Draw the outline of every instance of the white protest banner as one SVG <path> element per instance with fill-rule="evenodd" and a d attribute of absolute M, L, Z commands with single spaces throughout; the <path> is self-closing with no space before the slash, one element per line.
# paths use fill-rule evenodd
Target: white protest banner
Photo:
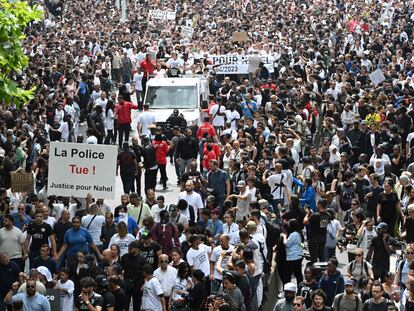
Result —
<path fill-rule="evenodd" d="M 180 41 L 180 45 L 186 46 L 190 44 L 190 40 L 188 39 L 181 39 Z"/>
<path fill-rule="evenodd" d="M 176 16 L 176 12 L 172 11 L 153 10 L 149 10 L 149 16 L 148 14 L 149 19 L 166 20 L 175 20 Z"/>
<path fill-rule="evenodd" d="M 192 36 L 193 32 L 194 31 L 192 27 L 185 26 L 181 26 L 181 35 L 185 38 L 190 38 Z"/>
<path fill-rule="evenodd" d="M 369 77 L 374 84 L 376 85 L 382 82 L 386 79 L 381 69 L 378 69 L 373 72 L 369 74 Z"/>
<path fill-rule="evenodd" d="M 254 55 L 211 55 L 209 58 L 214 68 L 214 69 L 217 74 L 249 74 L 249 64 L 250 60 Z M 274 60 L 273 55 L 259 55 L 266 68 L 268 69 L 270 73 L 274 72 L 273 64 Z"/>
<path fill-rule="evenodd" d="M 118 151 L 116 146 L 110 145 L 100 145 L 58 142 L 52 142 L 50 145 L 49 159 L 48 186 L 47 193 L 50 195 L 84 197 L 90 192 L 94 198 L 113 199 L 115 194 L 116 166 Z"/>

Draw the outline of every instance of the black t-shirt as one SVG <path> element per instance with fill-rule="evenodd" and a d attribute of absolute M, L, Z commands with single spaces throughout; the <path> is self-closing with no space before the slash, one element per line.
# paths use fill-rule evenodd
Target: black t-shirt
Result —
<path fill-rule="evenodd" d="M 146 263 L 151 264 L 154 268 L 154 269 L 158 268 L 158 257 L 157 252 L 162 249 L 160 245 L 155 242 L 152 242 L 149 246 L 145 246 L 143 242 L 140 242 L 139 248 L 140 250 L 141 255 L 145 258 L 146 258 Z"/>
<path fill-rule="evenodd" d="M 54 124 L 55 108 L 52 106 L 46 106 L 46 110 L 47 124 L 49 124 L 51 126 L 55 125 Z"/>
<path fill-rule="evenodd" d="M 32 240 L 31 245 L 31 250 L 38 251 L 39 251 L 42 245 L 44 244 L 48 244 L 48 238 L 53 234 L 53 230 L 51 226 L 48 224 L 43 222 L 40 225 L 36 224 L 37 223 L 33 221 L 29 223 L 28 229 L 27 233 L 31 236 Z"/>
<path fill-rule="evenodd" d="M 359 202 L 364 202 L 364 198 L 367 193 L 367 188 L 369 187 L 370 183 L 367 179 L 363 178 L 361 179 L 355 178 L 354 180 L 356 187 L 356 192 L 358 196 Z"/>
<path fill-rule="evenodd" d="M 134 161 L 136 160 L 136 156 L 134 152 L 130 150 L 122 150 L 118 155 L 118 160 L 120 161 L 120 165 L 119 165 L 121 173 L 129 173 L 133 174 L 135 171 L 135 166 Z"/>
<path fill-rule="evenodd" d="M 311 234 L 311 239 L 315 238 L 316 237 L 321 238 L 325 238 L 326 240 L 326 227 L 330 220 L 330 218 L 329 214 L 324 211 L 325 212 L 318 213 L 318 212 L 311 215 L 309 219 Z"/>
<path fill-rule="evenodd" d="M 318 289 L 318 284 L 316 281 L 312 281 L 310 284 L 306 284 L 305 281 L 303 281 L 299 284 L 298 289 L 298 294 L 304 298 L 304 301 L 306 308 L 310 308 L 312 304 L 311 295 L 312 291 L 316 291 L 314 290 Z"/>
<path fill-rule="evenodd" d="M 147 263 L 145 257 L 140 254 L 136 256 L 133 255 L 129 253 L 122 255 L 120 264 L 124 270 L 124 280 L 127 281 L 133 280 L 135 285 L 142 286 L 144 283 L 144 279 L 142 270 L 143 266 Z"/>
<path fill-rule="evenodd" d="M 103 298 L 103 302 L 102 311 L 104 311 L 109 310 L 107 309 L 115 306 L 115 298 L 112 292 L 108 291 L 106 291 L 106 292 L 102 294 Z"/>
<path fill-rule="evenodd" d="M 18 277 L 20 272 L 20 270 L 18 266 L 15 262 L 11 261 L 6 265 L 0 264 L 1 285 L 0 288 L 0 296 L 4 298 L 8 291 L 12 288 L 12 284 L 17 281 L 18 281 Z"/>
<path fill-rule="evenodd" d="M 96 308 L 97 307 L 103 307 L 103 297 L 100 295 L 96 293 L 93 293 L 88 299 L 92 306 Z M 88 305 L 87 305 L 82 301 L 81 296 L 80 294 L 76 299 L 75 302 L 75 307 L 80 310 L 89 310 Z"/>
<path fill-rule="evenodd" d="M 371 247 L 372 247 L 374 251 L 372 262 L 372 265 L 376 268 L 389 268 L 390 258 L 387 252 L 386 252 L 382 236 L 377 236 L 372 239 L 370 248 Z M 388 245 L 392 244 L 393 239 L 389 237 L 388 241 Z"/>
<path fill-rule="evenodd" d="M 198 183 L 198 185 L 201 181 L 200 177 L 201 175 L 202 174 L 198 171 L 194 172 L 190 171 L 186 171 L 181 177 L 181 181 L 182 183 L 186 183 L 188 180 L 192 180 L 194 183 Z"/>
<path fill-rule="evenodd" d="M 341 197 L 340 198 L 340 207 L 342 211 L 346 211 L 350 209 L 352 200 L 357 197 L 356 191 L 356 187 L 354 183 L 352 183 L 348 185 L 344 182 L 337 187 L 336 194 Z"/>
<path fill-rule="evenodd" d="M 384 189 L 380 186 L 378 186 L 375 188 L 374 188 L 371 186 L 370 185 L 367 189 L 367 193 L 372 192 L 373 195 L 368 199 L 367 206 L 367 212 L 370 213 L 374 213 L 375 216 L 376 214 L 376 213 L 378 202 L 378 198 L 380 194 L 381 193 L 382 193 Z"/>
<path fill-rule="evenodd" d="M 306 311 L 331 311 L 333 310 L 329 307 L 325 306 L 321 309 L 316 309 L 313 307 L 306 309 Z"/>
<path fill-rule="evenodd" d="M 387 311 L 388 309 L 388 305 L 391 304 L 392 304 L 389 300 L 384 298 L 381 302 L 382 303 L 377 304 L 373 302 L 373 297 L 365 302 L 363 307 L 363 311 Z"/>
<path fill-rule="evenodd" d="M 56 246 L 57 250 L 59 250 L 63 243 L 65 232 L 72 228 L 72 223 L 69 221 L 65 223 L 63 223 L 59 221 L 54 225 L 53 229 L 56 236 Z"/>
<path fill-rule="evenodd" d="M 379 194 L 378 200 L 378 204 L 381 204 L 381 208 L 380 217 L 384 219 L 396 219 L 397 215 L 396 203 L 399 202 L 397 194 L 393 192 L 387 194 L 383 192 Z"/>
<path fill-rule="evenodd" d="M 414 241 L 414 220 L 410 218 L 407 218 L 405 224 L 407 236 L 406 234 L 406 242 L 409 243 L 413 243 Z"/>
<path fill-rule="evenodd" d="M 36 268 L 40 266 L 44 266 L 49 269 L 49 270 L 52 275 L 52 276 L 57 273 L 57 267 L 56 263 L 53 259 L 49 257 L 45 260 L 38 256 L 31 262 L 31 268 Z"/>
<path fill-rule="evenodd" d="M 112 291 L 115 301 L 114 311 L 123 311 L 125 307 L 126 296 L 124 291 L 121 287 L 116 290 Z"/>

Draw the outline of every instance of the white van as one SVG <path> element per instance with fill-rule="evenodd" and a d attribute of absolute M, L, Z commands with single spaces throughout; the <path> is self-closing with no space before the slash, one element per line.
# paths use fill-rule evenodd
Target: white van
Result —
<path fill-rule="evenodd" d="M 200 117 L 201 112 L 200 107 L 201 101 L 208 98 L 208 82 L 205 78 L 195 77 L 189 78 L 154 78 L 147 81 L 144 102 L 150 105 L 150 110 L 154 113 L 157 125 L 158 126 L 164 127 L 167 119 L 172 114 L 174 109 L 178 109 L 187 122 L 187 126 L 194 128 L 198 126 L 201 122 Z"/>

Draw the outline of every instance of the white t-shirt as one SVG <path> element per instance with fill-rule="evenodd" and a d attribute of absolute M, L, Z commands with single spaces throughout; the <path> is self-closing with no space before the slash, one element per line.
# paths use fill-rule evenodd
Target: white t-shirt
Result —
<path fill-rule="evenodd" d="M 74 284 L 72 280 L 68 279 L 65 283 L 61 283 L 61 280 L 58 280 L 58 281 L 55 288 L 58 289 L 66 289 L 67 291 L 66 293 L 62 292 L 61 291 L 60 300 L 60 311 L 72 311 L 73 309 L 73 300 Z"/>
<path fill-rule="evenodd" d="M 110 241 L 108 247 L 109 248 L 114 244 L 118 245 L 120 249 L 120 256 L 122 256 L 127 253 L 128 253 L 128 247 L 131 242 L 135 240 L 135 237 L 132 235 L 128 233 L 124 238 L 121 238 L 118 233 L 117 233 L 112 236 Z"/>
<path fill-rule="evenodd" d="M 222 252 L 226 251 L 227 252 L 232 252 L 235 246 L 229 245 L 229 247 L 227 250 L 223 250 L 222 246 L 220 245 L 218 246 L 217 246 L 213 249 L 211 254 L 210 261 L 214 263 L 214 278 L 220 280 L 222 280 L 222 275 L 218 272 L 215 264 L 218 260 Z M 229 260 L 230 256 L 227 256 L 227 255 L 222 259 L 221 266 L 224 269 L 226 269 L 228 260 Z"/>
<path fill-rule="evenodd" d="M 166 271 L 162 271 L 161 267 L 157 268 L 154 272 L 154 275 L 159 281 L 165 297 L 169 297 L 172 289 L 174 285 L 175 280 L 177 276 L 177 271 L 174 267 L 168 266 Z"/>
<path fill-rule="evenodd" d="M 101 215 L 92 215 L 88 214 L 84 216 L 83 216 L 81 220 L 81 226 L 86 229 L 88 229 L 88 230 L 92 237 L 94 244 L 98 246 L 102 245 L 102 243 L 100 239 L 102 226 L 105 222 L 105 217 Z M 93 217 L 96 217 L 92 220 L 92 219 Z M 88 226 L 89 224 L 89 229 L 87 228 Z"/>
<path fill-rule="evenodd" d="M 275 200 L 280 199 L 284 199 L 285 195 L 285 189 L 283 185 L 286 185 L 286 181 L 287 179 L 285 175 L 281 173 L 277 174 L 276 174 L 269 176 L 267 180 L 269 185 L 270 186 L 272 195 Z"/>
<path fill-rule="evenodd" d="M 58 129 L 58 130 L 61 134 L 61 138 L 66 142 L 68 142 L 70 132 L 69 130 L 69 126 L 68 122 L 64 122 L 62 123 L 61 123 L 59 128 Z"/>
<path fill-rule="evenodd" d="M 105 121 L 105 126 L 107 130 L 113 130 L 114 128 L 114 113 L 112 109 L 109 109 L 107 114 L 106 114 L 104 119 Z"/>
<path fill-rule="evenodd" d="M 226 113 L 227 120 L 231 122 L 231 129 L 237 131 L 237 120 L 240 119 L 240 114 L 236 110 L 232 111 L 231 110 L 227 110 Z"/>
<path fill-rule="evenodd" d="M 142 303 L 142 305 L 141 309 L 144 310 L 162 311 L 162 307 L 161 300 L 159 296 L 164 294 L 161 285 L 159 281 L 155 276 L 148 281 L 145 282 L 143 290 Z"/>
<path fill-rule="evenodd" d="M 194 270 L 202 270 L 206 277 L 210 275 L 209 255 L 208 254 L 210 249 L 210 253 L 211 251 L 211 247 L 209 247 L 203 244 L 200 244 L 198 250 L 191 248 L 190 249 L 187 253 L 187 261 L 189 265 L 193 267 Z"/>
<path fill-rule="evenodd" d="M 184 298 L 183 297 L 182 295 L 177 293 L 178 290 L 182 291 L 188 294 L 187 288 L 187 284 L 189 283 L 187 279 L 182 279 L 178 277 L 177 276 L 174 282 L 173 290 L 174 289 L 172 298 L 174 301 L 180 299 Z"/>
<path fill-rule="evenodd" d="M 371 244 L 372 239 L 377 236 L 377 232 L 374 230 L 369 231 L 367 228 L 364 228 L 361 235 L 360 240 L 361 241 L 359 247 L 363 249 L 366 254 L 369 249 Z"/>
<path fill-rule="evenodd" d="M 148 128 L 150 125 L 155 123 L 155 118 L 153 114 L 150 112 L 146 111 L 142 113 L 141 113 L 138 118 L 138 123 L 142 125 L 142 135 L 150 136 L 150 131 Z"/>
<path fill-rule="evenodd" d="M 204 206 L 200 195 L 197 193 L 193 191 L 190 195 L 186 193 L 188 192 L 184 191 L 180 192 L 177 198 L 177 204 L 180 199 L 183 199 L 188 202 L 188 204 L 192 206 L 194 211 L 195 219 L 196 222 L 198 219 L 198 211 L 204 208 Z M 190 218 L 190 213 L 188 209 L 184 210 L 180 210 L 180 213 L 184 214 L 189 220 Z"/>
<path fill-rule="evenodd" d="M 139 73 L 135 73 L 133 77 L 133 83 L 134 81 L 136 91 L 143 91 L 142 81 L 144 73 L 142 71 L 139 75 Z"/>
<path fill-rule="evenodd" d="M 158 204 L 156 204 L 151 207 L 151 210 L 154 216 L 154 220 L 156 223 L 160 222 L 160 217 L 159 215 L 162 210 L 166 209 L 166 207 L 165 205 L 163 209 L 159 208 Z"/>
<path fill-rule="evenodd" d="M 212 125 L 215 126 L 220 126 L 224 127 L 225 120 L 223 115 L 221 116 L 217 113 L 224 114 L 226 109 L 225 108 L 223 105 L 213 104 L 215 105 L 212 105 L 209 112 L 211 116 L 212 120 Z M 218 112 L 219 107 L 220 107 L 220 111 Z"/>
<path fill-rule="evenodd" d="M 14 226 L 11 230 L 7 230 L 5 227 L 0 229 L 0 253 L 4 252 L 12 259 L 22 258 L 22 245 L 25 239 L 21 230 Z"/>
<path fill-rule="evenodd" d="M 227 234 L 229 236 L 230 240 L 230 244 L 234 245 L 240 242 L 239 231 L 239 225 L 235 223 L 232 223 L 230 226 L 226 223 L 224 223 L 223 226 L 223 234 Z"/>

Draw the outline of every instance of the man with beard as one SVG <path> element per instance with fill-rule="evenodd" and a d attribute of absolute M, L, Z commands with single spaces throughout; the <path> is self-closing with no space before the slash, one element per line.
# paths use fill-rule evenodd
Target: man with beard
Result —
<path fill-rule="evenodd" d="M 12 287 L 7 294 L 5 300 L 4 300 L 6 304 L 11 304 L 17 301 L 22 301 L 23 305 L 23 310 L 42 311 L 50 311 L 50 306 L 49 302 L 45 296 L 41 294 L 36 292 L 36 281 L 32 279 L 28 279 L 26 283 L 26 293 L 21 293 L 14 295 L 13 294 L 19 287 L 19 282 L 13 283 Z"/>
<path fill-rule="evenodd" d="M 333 304 L 333 310 L 336 311 L 362 311 L 363 305 L 362 301 L 360 301 L 360 299 L 356 293 L 354 293 L 354 281 L 350 279 L 345 282 L 345 292 L 339 294 L 335 296 Z"/>
<path fill-rule="evenodd" d="M 288 283 L 284 285 L 284 298 L 279 300 L 276 304 L 274 310 L 275 311 L 293 311 L 294 309 L 294 301 L 297 290 L 297 288 L 295 284 L 291 283 Z"/>
<path fill-rule="evenodd" d="M 324 291 L 320 289 L 318 289 L 311 293 L 312 306 L 306 311 L 329 311 L 333 310 L 331 308 L 326 306 L 325 304 L 327 299 L 327 297 Z"/>

